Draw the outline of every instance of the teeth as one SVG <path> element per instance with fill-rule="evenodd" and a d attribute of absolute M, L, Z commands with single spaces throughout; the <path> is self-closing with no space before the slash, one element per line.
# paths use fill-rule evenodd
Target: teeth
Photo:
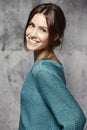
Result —
<path fill-rule="evenodd" d="M 32 39 L 32 38 L 28 36 L 26 37 L 28 42 L 29 42 L 33 45 L 34 45 L 40 42 L 40 41 Z"/>
<path fill-rule="evenodd" d="M 31 39 L 30 38 L 30 42 L 35 43 L 37 42 L 33 40 Z"/>
<path fill-rule="evenodd" d="M 30 44 L 35 46 L 35 44 L 36 46 L 38 42 L 39 44 L 39 41 L 36 41 L 29 38 L 28 41 Z"/>
<path fill-rule="evenodd" d="M 34 43 L 38 43 L 40 41 L 36 41 L 31 39 L 30 39 L 29 38 L 30 42 Z"/>

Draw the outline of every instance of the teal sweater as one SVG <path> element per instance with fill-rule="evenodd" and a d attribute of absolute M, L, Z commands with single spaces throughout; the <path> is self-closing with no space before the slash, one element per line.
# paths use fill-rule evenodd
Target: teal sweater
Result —
<path fill-rule="evenodd" d="M 80 107 L 67 88 L 64 74 L 63 66 L 54 61 L 47 59 L 43 59 L 45 60 L 40 60 L 36 61 L 30 71 L 31 72 L 28 72 L 23 85 L 21 93 L 21 108 L 20 115 L 19 130 L 83 130 L 84 125 L 86 120 L 84 115 Z"/>

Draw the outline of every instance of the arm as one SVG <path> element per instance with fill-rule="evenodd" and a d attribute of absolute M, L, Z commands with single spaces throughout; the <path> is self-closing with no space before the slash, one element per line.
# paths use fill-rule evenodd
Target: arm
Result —
<path fill-rule="evenodd" d="M 39 71 L 36 76 L 35 76 L 39 86 L 39 88 L 38 88 L 41 93 L 42 96 L 45 102 L 50 108 L 56 119 L 59 125 L 60 124 L 62 126 L 62 130 L 83 130 L 83 127 L 85 122 L 85 118 L 83 113 L 78 104 L 68 90 L 65 85 L 61 78 L 62 77 L 60 77 L 53 73 L 45 71 Z"/>

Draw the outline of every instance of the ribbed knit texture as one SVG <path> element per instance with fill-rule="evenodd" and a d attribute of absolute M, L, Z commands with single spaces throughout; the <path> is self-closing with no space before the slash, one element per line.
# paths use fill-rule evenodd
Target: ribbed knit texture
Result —
<path fill-rule="evenodd" d="M 67 88 L 64 74 L 63 66 L 60 64 L 58 64 L 58 63 L 48 59 L 43 59 L 45 60 L 40 60 L 36 61 L 32 68 L 31 68 L 30 72 L 28 72 L 23 85 L 21 92 L 21 106 L 20 115 L 19 130 L 83 130 L 84 125 L 86 120 L 84 115 L 80 107 L 76 101 Z"/>

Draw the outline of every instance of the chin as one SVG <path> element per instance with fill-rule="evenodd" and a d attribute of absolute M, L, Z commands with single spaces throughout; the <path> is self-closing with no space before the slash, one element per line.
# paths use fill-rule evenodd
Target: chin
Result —
<path fill-rule="evenodd" d="M 37 46 L 33 47 L 35 46 L 31 46 L 27 45 L 27 49 L 33 51 L 39 51 L 45 49 L 47 47 Z"/>

